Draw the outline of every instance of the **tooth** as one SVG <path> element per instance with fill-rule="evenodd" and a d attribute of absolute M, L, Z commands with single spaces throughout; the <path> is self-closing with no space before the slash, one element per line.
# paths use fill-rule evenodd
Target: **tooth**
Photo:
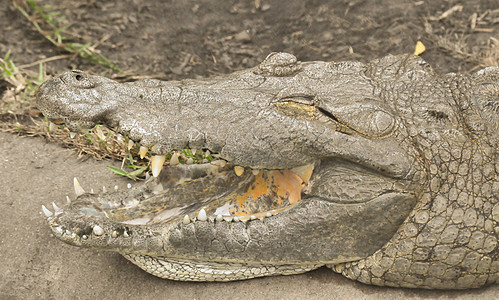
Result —
<path fill-rule="evenodd" d="M 152 172 L 154 177 L 158 177 L 163 167 L 166 157 L 165 155 L 156 155 L 151 158 L 151 166 Z"/>
<path fill-rule="evenodd" d="M 216 221 L 220 222 L 221 221 L 224 219 L 222 215 L 221 214 L 217 214 L 219 215 L 216 215 Z"/>
<path fill-rule="evenodd" d="M 145 179 L 148 180 L 150 177 L 150 175 L 148 171 L 145 175 Z"/>
<path fill-rule="evenodd" d="M 125 230 L 123 234 L 124 237 L 129 237 L 129 233 Z"/>
<path fill-rule="evenodd" d="M 98 124 L 95 128 L 95 132 L 99 139 L 103 141 L 105 141 L 106 137 L 103 132 L 100 126 Z"/>
<path fill-rule="evenodd" d="M 98 225 L 95 225 L 93 228 L 92 232 L 97 236 L 100 236 L 104 234 L 104 230 Z"/>
<path fill-rule="evenodd" d="M 178 165 L 179 163 L 179 153 L 175 152 L 174 152 L 171 157 L 170 161 L 170 165 Z"/>
<path fill-rule="evenodd" d="M 131 189 L 132 187 L 131 183 L 128 183 L 127 186 L 128 189 Z"/>
<path fill-rule="evenodd" d="M 57 226 L 55 227 L 53 227 L 53 229 L 58 235 L 62 235 L 64 231 L 63 230 L 61 227 Z"/>
<path fill-rule="evenodd" d="M 189 216 L 187 215 L 185 215 L 183 219 L 183 224 L 187 224 L 186 225 L 190 223 L 190 221 L 191 221 Z"/>
<path fill-rule="evenodd" d="M 86 235 L 82 235 L 82 237 L 81 238 L 85 240 L 89 237 Z"/>
<path fill-rule="evenodd" d="M 211 152 L 208 150 L 206 150 L 205 155 L 204 153 L 205 157 L 207 157 L 211 155 Z"/>
<path fill-rule="evenodd" d="M 135 143 L 131 140 L 128 140 L 128 145 L 127 146 L 128 150 L 131 150 L 133 148 L 134 144 Z"/>
<path fill-rule="evenodd" d="M 69 196 L 66 195 L 66 200 L 67 204 L 71 204 L 71 198 L 70 200 Z"/>
<path fill-rule="evenodd" d="M 239 222 L 239 220 L 240 220 L 238 216 L 235 216 L 233 219 L 234 222 Z"/>
<path fill-rule="evenodd" d="M 57 127 L 54 123 L 49 121 L 49 132 L 53 132 Z"/>
<path fill-rule="evenodd" d="M 244 172 L 244 167 L 239 166 L 235 166 L 234 169 L 235 173 L 237 176 L 241 176 Z"/>
<path fill-rule="evenodd" d="M 52 212 L 43 205 L 42 206 L 42 210 L 45 216 L 47 217 L 51 217 L 53 214 Z"/>
<path fill-rule="evenodd" d="M 260 169 L 252 169 L 252 174 L 255 176 L 259 174 L 260 173 Z"/>
<path fill-rule="evenodd" d="M 271 212 L 267 212 L 266 215 L 266 217 L 271 217 L 272 215 L 272 213 Z"/>
<path fill-rule="evenodd" d="M 144 146 L 140 146 L 139 153 L 141 159 L 143 159 L 146 155 L 148 151 L 148 148 Z"/>
<path fill-rule="evenodd" d="M 114 188 L 115 191 L 118 191 L 119 188 L 118 185 L 115 185 Z"/>
<path fill-rule="evenodd" d="M 308 184 L 310 178 L 313 172 L 314 168 L 314 163 L 313 163 L 311 164 L 310 164 L 293 168 L 290 170 L 293 172 L 299 177 L 302 179 L 305 184 Z"/>
<path fill-rule="evenodd" d="M 232 222 L 233 221 L 233 217 L 231 216 L 227 216 L 229 217 L 224 217 L 224 220 L 228 222 Z"/>
<path fill-rule="evenodd" d="M 103 193 L 107 193 L 107 190 L 105 186 L 102 187 Z"/>
<path fill-rule="evenodd" d="M 92 194 L 94 194 L 94 191 L 92 187 L 90 190 L 91 195 Z"/>
<path fill-rule="evenodd" d="M 73 139 L 76 135 L 76 133 L 74 132 L 70 132 L 70 138 Z"/>
<path fill-rule="evenodd" d="M 250 218 L 252 220 L 256 220 L 256 216 L 255 215 L 251 215 Z"/>
<path fill-rule="evenodd" d="M 203 207 L 199 212 L 197 218 L 197 220 L 202 221 L 206 221 L 207 219 L 206 211 L 205 211 Z"/>
<path fill-rule="evenodd" d="M 115 238 L 118 236 L 118 232 L 117 231 L 113 231 L 111 235 L 114 239 Z"/>
<path fill-rule="evenodd" d="M 118 134 L 117 137 L 117 141 L 122 141 L 123 140 L 123 136 L 120 134 Z"/>
<path fill-rule="evenodd" d="M 77 197 L 82 195 L 86 192 L 84 190 L 79 183 L 76 177 L 74 177 L 74 190 Z"/>
<path fill-rule="evenodd" d="M 52 205 L 54 209 L 56 214 L 59 212 L 60 213 L 62 213 L 63 210 L 56 205 L 55 202 L 52 202 Z"/>
<path fill-rule="evenodd" d="M 191 149 L 192 156 L 193 155 L 195 155 L 197 151 L 197 149 L 193 148 L 195 149 Z"/>
<path fill-rule="evenodd" d="M 191 165 L 195 162 L 194 161 L 192 157 L 189 157 L 186 162 L 186 165 Z"/>

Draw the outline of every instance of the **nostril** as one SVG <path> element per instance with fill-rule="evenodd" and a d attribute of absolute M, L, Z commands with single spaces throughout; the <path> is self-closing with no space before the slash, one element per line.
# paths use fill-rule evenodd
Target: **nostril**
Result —
<path fill-rule="evenodd" d="M 82 75 L 78 74 L 75 76 L 75 78 L 77 81 L 81 81 L 83 79 Z"/>

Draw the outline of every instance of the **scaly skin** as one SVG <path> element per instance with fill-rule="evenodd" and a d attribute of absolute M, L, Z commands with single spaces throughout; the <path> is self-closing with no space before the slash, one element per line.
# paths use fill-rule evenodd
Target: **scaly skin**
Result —
<path fill-rule="evenodd" d="M 298 62 L 291 54 L 273 53 L 260 65 L 252 69 L 210 79 L 163 82 L 151 80 L 120 84 L 108 79 L 75 71 L 65 73 L 41 86 L 37 96 L 38 106 L 49 119 L 64 123 L 73 131 L 102 122 L 159 155 L 183 148 L 208 149 L 229 163 L 224 167 L 210 165 L 170 167 L 138 188 L 123 192 L 79 195 L 72 205 L 47 218 L 56 237 L 72 245 L 120 252 L 128 259 L 156 276 L 178 280 L 233 280 L 280 274 L 296 274 L 326 265 L 348 277 L 368 284 L 419 288 L 458 289 L 481 287 L 499 281 L 498 243 L 499 223 L 499 160 L 498 156 L 499 100 L 498 68 L 486 68 L 471 76 L 452 74 L 438 76 L 419 56 L 388 56 L 365 65 L 357 62 Z M 231 206 L 231 216 L 215 218 L 222 208 Z M 269 185 L 268 193 L 251 194 L 262 186 L 258 182 Z M 244 174 L 234 175 L 233 166 L 245 167 Z M 298 197 L 292 192 L 293 181 L 299 188 Z M 302 170 L 314 170 L 309 177 Z M 234 221 L 234 214 L 244 222 Z"/>

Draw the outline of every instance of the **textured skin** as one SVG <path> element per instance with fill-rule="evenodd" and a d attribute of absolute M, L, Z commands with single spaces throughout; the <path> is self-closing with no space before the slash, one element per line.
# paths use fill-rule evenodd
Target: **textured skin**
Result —
<path fill-rule="evenodd" d="M 83 195 L 63 213 L 48 219 L 57 238 L 74 245 L 119 252 L 145 270 L 157 276 L 180 280 L 233 280 L 269 275 L 300 273 L 325 264 L 348 277 L 369 284 L 407 287 L 453 289 L 475 288 L 499 281 L 498 243 L 499 223 L 499 170 L 498 145 L 499 69 L 490 67 L 470 76 L 452 74 L 437 76 L 421 58 L 410 56 L 388 56 L 365 65 L 354 62 L 327 63 L 323 62 L 299 63 L 291 54 L 273 53 L 257 68 L 211 79 L 164 82 L 153 80 L 122 84 L 78 71 L 68 72 L 42 85 L 37 98 L 38 106 L 49 119 L 63 121 L 72 130 L 102 122 L 159 154 L 187 147 L 209 149 L 235 165 L 262 169 L 284 169 L 315 163 L 310 188 L 298 204 L 272 217 L 241 222 L 196 221 L 186 224 L 181 221 L 182 212 L 167 222 L 129 226 L 96 214 L 82 213 L 87 202 L 108 200 L 119 203 L 145 193 L 143 189 L 118 195 Z M 171 201 L 194 190 L 165 187 L 159 196 Z M 186 214 L 195 217 L 202 204 L 193 204 L 196 208 Z M 104 231 L 96 234 L 95 225 Z"/>

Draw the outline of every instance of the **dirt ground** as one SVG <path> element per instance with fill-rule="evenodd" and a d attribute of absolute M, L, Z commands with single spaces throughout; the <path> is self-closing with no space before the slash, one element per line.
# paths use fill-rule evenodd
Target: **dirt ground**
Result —
<path fill-rule="evenodd" d="M 472 73 L 487 65 L 498 65 L 498 47 L 499 12 L 496 0 L 473 1 L 345 0 L 335 1 L 269 0 L 239 1 L 210 0 L 198 1 L 147 1 L 143 0 L 109 1 L 41 1 L 52 4 L 72 26 L 66 31 L 77 40 L 89 42 L 111 61 L 117 63 L 123 73 L 118 73 L 73 56 L 46 62 L 46 72 L 51 75 L 75 68 L 106 75 L 122 80 L 129 80 L 135 76 L 150 76 L 162 79 L 177 79 L 226 73 L 254 66 L 273 50 L 294 53 L 300 60 L 359 60 L 364 62 L 387 54 L 412 53 L 417 40 L 421 40 L 428 50 L 421 55 L 440 73 L 453 72 Z M 159 279 L 142 271 L 117 254 L 97 252 L 68 246 L 53 238 L 40 210 L 42 204 L 49 205 L 53 200 L 63 204 L 65 196 L 72 193 L 72 179 L 75 175 L 86 188 L 117 185 L 124 187 L 127 181 L 112 174 L 105 167 L 111 164 L 119 166 L 118 162 L 77 159 L 74 151 L 38 138 L 21 137 L 0 132 L 0 170 L 1 210 L 3 215 L 0 222 L 0 299 L 166 299 L 222 299 L 237 298 L 296 299 L 380 299 L 385 298 L 494 299 L 499 293 L 499 286 L 469 291 L 428 291 L 372 287 L 351 281 L 325 268 L 301 275 L 264 278 L 230 283 L 185 283 Z M 9 1 L 0 1 L 0 58 L 9 51 L 17 65 L 36 72 L 38 66 L 28 67 L 31 63 L 52 58 L 64 54 L 43 38 Z M 0 122 L 16 120 L 15 112 L 1 111 Z M 0 97 L 10 86 L 4 81 L 0 81 Z"/>

